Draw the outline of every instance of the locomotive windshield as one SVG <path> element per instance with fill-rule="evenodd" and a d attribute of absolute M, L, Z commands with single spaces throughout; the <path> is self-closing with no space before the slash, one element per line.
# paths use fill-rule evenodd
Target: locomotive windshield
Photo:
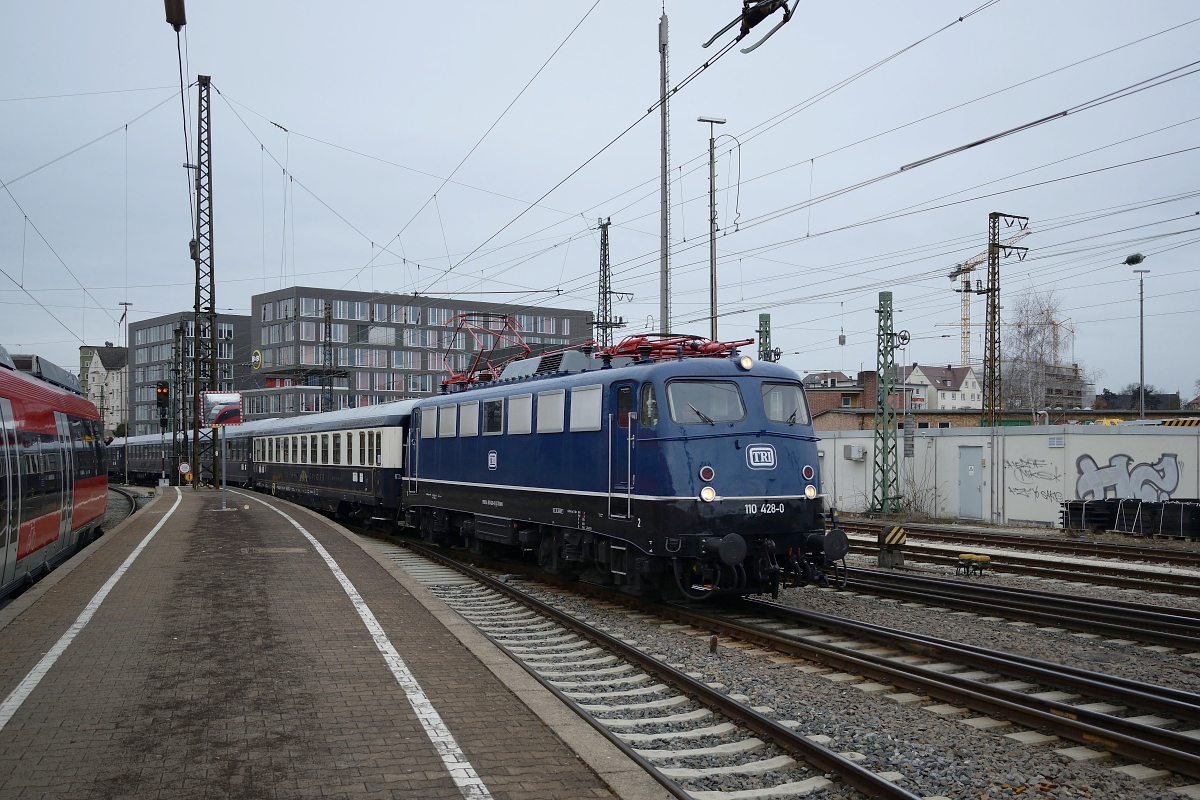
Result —
<path fill-rule="evenodd" d="M 799 386 L 795 384 L 763 383 L 762 388 L 762 394 L 765 414 L 770 421 L 780 423 L 792 425 L 809 425 L 809 418 L 803 395 Z"/>
<path fill-rule="evenodd" d="M 673 381 L 667 385 L 668 406 L 672 420 L 678 424 L 705 424 L 714 425 L 718 422 L 736 422 L 745 418 L 745 410 L 737 385 L 730 381 Z"/>

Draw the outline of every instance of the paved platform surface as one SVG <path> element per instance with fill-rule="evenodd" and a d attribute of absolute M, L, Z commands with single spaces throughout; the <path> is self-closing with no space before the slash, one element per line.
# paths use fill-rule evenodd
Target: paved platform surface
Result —
<path fill-rule="evenodd" d="M 273 498 L 262 498 L 289 513 L 326 549 L 364 600 L 486 789 L 483 795 L 457 785 L 407 695 L 350 598 L 316 548 L 296 527 L 261 502 L 230 494 L 238 510 L 220 511 L 220 494 L 172 490 L 0 612 L 0 775 L 0 797 L 9 798 L 460 798 L 612 798 L 613 790 L 444 625 L 374 558 L 335 525 Z M 171 516 L 33 688 L 29 681 L 97 593 L 157 523 Z"/>

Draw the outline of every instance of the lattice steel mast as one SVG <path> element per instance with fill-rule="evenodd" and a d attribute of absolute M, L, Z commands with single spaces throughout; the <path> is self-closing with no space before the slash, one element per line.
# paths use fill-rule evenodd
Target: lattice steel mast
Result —
<path fill-rule="evenodd" d="M 1013 247 L 1000 242 L 1000 220 L 1004 220 L 1007 227 L 1017 224 L 1022 231 L 1028 226 L 1028 217 L 993 212 L 989 215 L 988 280 L 985 292 L 987 296 L 987 308 L 985 325 L 983 395 L 981 425 L 987 427 L 1001 426 L 1002 414 L 1002 393 L 999 304 L 1000 285 L 999 266 L 1002 249 L 1007 254 L 1012 251 L 1027 252 L 1027 248 Z"/>
<path fill-rule="evenodd" d="M 195 166 L 196 219 L 195 224 L 196 239 L 192 241 L 192 256 L 196 267 L 193 378 L 193 486 L 198 489 L 205 475 L 215 484 L 215 439 L 212 429 L 203 427 L 201 417 L 203 410 L 200 393 L 205 389 L 216 391 L 218 378 L 217 357 L 217 334 L 213 245 L 212 167 L 211 163 L 210 76 L 198 75 L 197 134 L 197 160 Z"/>
<path fill-rule="evenodd" d="M 882 291 L 879 295 L 877 347 L 877 363 L 874 423 L 874 464 L 872 486 L 872 510 L 885 513 L 897 512 L 901 500 L 897 446 L 897 411 L 895 405 L 896 379 L 895 350 L 909 341 L 908 331 L 893 332 L 892 292 Z"/>
<path fill-rule="evenodd" d="M 599 290 L 597 312 L 594 325 L 595 340 L 602 347 L 610 347 L 613 343 L 613 329 L 625 326 L 623 319 L 614 318 L 612 311 L 611 269 L 609 243 L 609 230 L 611 218 L 597 220 L 601 234 L 600 257 Z"/>

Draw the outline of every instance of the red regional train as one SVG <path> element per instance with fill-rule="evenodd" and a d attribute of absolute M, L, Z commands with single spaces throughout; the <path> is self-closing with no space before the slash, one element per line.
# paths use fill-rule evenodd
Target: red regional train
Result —
<path fill-rule="evenodd" d="M 19 371 L 6 350 L 0 346 L 0 596 L 4 596 L 52 569 L 98 535 L 107 504 L 107 475 L 101 425 L 96 407 L 88 400 L 44 379 Z M 44 364 L 47 376 L 63 371 L 33 357 L 33 373 L 41 375 Z"/>

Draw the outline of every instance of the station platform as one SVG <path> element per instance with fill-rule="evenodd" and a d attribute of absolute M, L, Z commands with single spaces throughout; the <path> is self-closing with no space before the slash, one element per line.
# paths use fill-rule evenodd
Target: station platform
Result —
<path fill-rule="evenodd" d="M 479 633 L 373 548 L 330 520 L 278 499 L 249 492 L 228 492 L 230 510 L 222 510 L 219 492 L 164 488 L 161 496 L 0 611 L 0 798 L 304 798 L 665 798 L 665 790 Z"/>

